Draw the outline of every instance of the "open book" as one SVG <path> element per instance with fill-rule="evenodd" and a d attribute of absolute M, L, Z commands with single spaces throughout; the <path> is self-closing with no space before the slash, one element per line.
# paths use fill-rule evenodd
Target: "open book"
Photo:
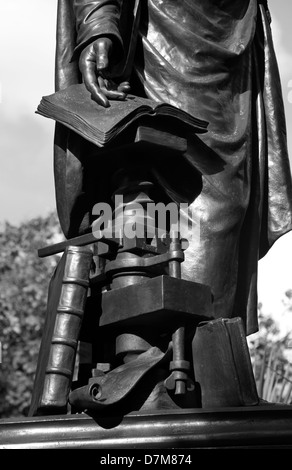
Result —
<path fill-rule="evenodd" d="M 86 89 L 84 84 L 77 84 L 48 96 L 43 97 L 37 109 L 37 113 L 54 120 L 60 122 L 97 146 L 102 147 L 109 143 L 118 135 L 135 121 L 143 116 L 164 116 L 173 118 L 186 125 L 191 127 L 193 132 L 198 133 L 206 132 L 208 123 L 193 116 L 169 104 L 163 103 L 158 103 L 150 99 L 128 95 L 126 101 L 118 101 L 110 100 L 110 108 L 104 108 L 93 101 L 90 94 Z"/>

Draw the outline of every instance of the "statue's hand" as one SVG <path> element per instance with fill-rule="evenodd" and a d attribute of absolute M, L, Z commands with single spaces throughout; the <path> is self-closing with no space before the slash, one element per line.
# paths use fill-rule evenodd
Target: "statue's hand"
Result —
<path fill-rule="evenodd" d="M 105 107 L 110 107 L 109 99 L 118 100 L 124 100 L 131 87 L 128 82 L 124 82 L 117 84 L 110 79 L 106 77 L 110 63 L 110 58 L 113 46 L 111 38 L 98 38 L 83 50 L 80 56 L 79 67 L 83 77 L 84 83 L 87 89 L 91 94 L 93 99 L 99 104 Z"/>

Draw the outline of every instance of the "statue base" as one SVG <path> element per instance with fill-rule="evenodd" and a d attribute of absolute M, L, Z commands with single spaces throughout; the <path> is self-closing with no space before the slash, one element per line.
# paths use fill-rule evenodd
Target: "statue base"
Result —
<path fill-rule="evenodd" d="M 193 409 L 164 411 L 157 413 L 144 412 L 132 413 L 123 417 L 95 418 L 84 413 L 75 415 L 39 417 L 0 420 L 0 449 L 122 449 L 198 449 L 226 449 L 239 448 L 248 449 L 283 448 L 292 449 L 292 406 L 286 405 L 264 404 L 252 407 L 239 407 L 211 409 Z"/>

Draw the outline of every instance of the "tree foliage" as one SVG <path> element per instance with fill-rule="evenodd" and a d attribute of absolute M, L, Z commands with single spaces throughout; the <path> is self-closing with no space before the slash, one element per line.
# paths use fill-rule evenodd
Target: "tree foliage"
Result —
<path fill-rule="evenodd" d="M 258 393 L 261 398 L 269 402 L 291 404 L 292 400 L 292 367 L 291 360 L 287 353 L 291 351 L 292 330 L 282 334 L 279 325 L 272 316 L 265 315 L 261 302 L 258 307 L 259 325 L 259 332 L 252 337 L 249 341 L 249 346 Z M 285 311 L 292 312 L 292 290 L 287 290 L 283 302 L 285 307 Z"/>
<path fill-rule="evenodd" d="M 38 258 L 37 250 L 41 247 L 55 243 L 62 239 L 57 217 L 54 213 L 44 217 L 38 217 L 16 226 L 6 223 L 0 234 L 0 338 L 2 345 L 2 364 L 0 364 L 0 418 L 26 416 L 29 408 L 46 309 L 49 282 L 59 258 L 55 256 L 42 259 Z M 292 372 L 287 373 L 287 359 L 283 353 L 291 338 L 291 334 L 280 338 L 278 327 L 274 320 L 263 312 L 262 304 L 259 304 L 260 331 L 249 343 L 257 384 L 261 382 L 260 389 L 264 389 L 265 384 L 271 383 L 271 392 L 281 385 L 281 380 L 277 382 L 277 377 L 285 377 L 289 391 L 285 392 L 288 398 L 291 384 L 291 400 L 292 398 Z M 274 380 L 272 375 L 265 372 L 268 366 L 272 370 L 267 362 L 272 352 L 276 350 L 277 370 L 277 376 Z M 292 312 L 292 290 L 287 290 L 283 301 L 286 312 Z"/>
<path fill-rule="evenodd" d="M 45 315 L 49 281 L 58 260 L 57 256 L 42 259 L 38 258 L 37 250 L 42 247 L 62 240 L 57 217 L 54 213 L 44 217 L 37 217 L 16 227 L 6 222 L 0 235 L 0 340 L 2 344 L 2 364 L 0 364 L 0 417 L 14 417 L 26 415 L 29 407 L 42 331 Z"/>

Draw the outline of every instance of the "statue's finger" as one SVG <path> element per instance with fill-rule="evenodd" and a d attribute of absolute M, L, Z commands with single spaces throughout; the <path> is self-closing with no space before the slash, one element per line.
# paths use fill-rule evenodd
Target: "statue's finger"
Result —
<path fill-rule="evenodd" d="M 90 62 L 88 61 L 84 69 L 83 76 L 84 83 L 87 89 L 91 94 L 93 99 L 100 105 L 105 107 L 109 107 L 110 106 L 109 102 L 107 98 L 99 86 L 97 82 L 97 80 L 95 70 L 95 64 L 94 62 Z"/>
<path fill-rule="evenodd" d="M 131 89 L 129 82 L 123 82 L 119 84 L 117 89 L 120 91 L 124 92 L 125 93 L 129 93 Z"/>
<path fill-rule="evenodd" d="M 130 88 L 130 83 L 127 81 L 123 81 L 125 82 L 121 82 L 119 85 L 119 86 L 128 87 Z"/>
<path fill-rule="evenodd" d="M 118 84 L 111 79 L 104 79 L 104 81 L 106 88 L 113 90 L 117 90 L 123 92 L 129 92 L 130 90 L 130 86 L 129 82 L 125 81 L 121 83 Z"/>
<path fill-rule="evenodd" d="M 102 93 L 109 99 L 114 100 L 123 100 L 126 98 L 126 94 L 120 91 L 114 90 L 110 90 L 105 88 L 101 88 Z"/>
<path fill-rule="evenodd" d="M 117 89 L 117 87 L 115 83 L 110 80 L 104 78 L 100 76 L 98 76 L 98 84 L 102 92 L 107 98 L 115 100 L 124 100 L 126 96 L 126 94 L 122 91 Z"/>

